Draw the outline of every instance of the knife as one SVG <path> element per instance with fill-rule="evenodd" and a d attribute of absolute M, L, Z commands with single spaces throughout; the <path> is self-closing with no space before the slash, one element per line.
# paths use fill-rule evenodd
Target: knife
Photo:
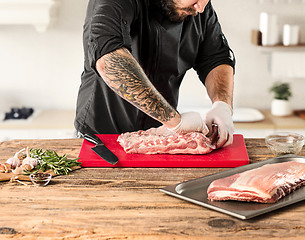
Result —
<path fill-rule="evenodd" d="M 101 139 L 100 139 L 95 135 L 84 134 L 84 139 L 96 145 L 94 146 L 96 147 L 91 148 L 94 152 L 109 163 L 113 165 L 115 165 L 118 161 L 118 157 L 109 150 L 104 144 Z"/>

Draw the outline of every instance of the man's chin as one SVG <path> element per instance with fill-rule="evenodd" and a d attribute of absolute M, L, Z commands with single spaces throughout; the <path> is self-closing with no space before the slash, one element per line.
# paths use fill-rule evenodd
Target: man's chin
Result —
<path fill-rule="evenodd" d="M 184 21 L 189 15 L 184 13 L 182 14 L 176 14 L 168 15 L 169 20 L 172 22 L 179 23 Z"/>
<path fill-rule="evenodd" d="M 168 15 L 169 20 L 173 22 L 180 23 L 178 22 L 183 22 L 184 20 L 190 16 L 197 16 L 198 14 L 198 12 L 187 13 L 185 12 L 180 12 L 182 13 L 177 13 Z"/>

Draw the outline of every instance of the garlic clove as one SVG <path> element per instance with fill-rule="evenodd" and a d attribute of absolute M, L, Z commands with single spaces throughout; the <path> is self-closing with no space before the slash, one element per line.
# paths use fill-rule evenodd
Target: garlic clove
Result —
<path fill-rule="evenodd" d="M 11 171 L 11 165 L 8 163 L 2 163 L 4 164 L 0 164 L 0 172 L 5 173 L 7 173 Z"/>
<path fill-rule="evenodd" d="M 4 163 L 5 167 L 6 165 L 7 172 L 8 172 L 12 169 L 11 164 L 7 163 Z"/>
<path fill-rule="evenodd" d="M 30 157 L 29 148 L 28 146 L 26 149 L 27 156 L 24 160 L 23 158 L 22 165 L 22 166 L 29 165 L 33 168 L 32 169 L 36 167 L 37 165 L 37 161 L 38 163 L 37 159 Z"/>
<path fill-rule="evenodd" d="M 6 169 L 5 165 L 4 164 L 0 164 L 0 173 L 5 173 Z"/>
<path fill-rule="evenodd" d="M 21 167 L 25 170 L 31 171 L 34 167 L 33 166 L 29 164 L 26 164 Z"/>
<path fill-rule="evenodd" d="M 23 167 L 21 166 L 20 166 L 15 169 L 11 171 L 16 175 L 23 174 Z"/>

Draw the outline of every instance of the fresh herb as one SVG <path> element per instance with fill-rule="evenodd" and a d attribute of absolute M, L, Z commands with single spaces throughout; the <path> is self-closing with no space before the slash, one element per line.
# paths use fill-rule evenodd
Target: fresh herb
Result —
<path fill-rule="evenodd" d="M 72 167 L 81 165 L 81 163 L 77 161 L 80 158 L 74 159 L 68 159 L 66 153 L 62 156 L 58 155 L 56 151 L 47 150 L 43 151 L 43 150 L 39 148 L 37 149 L 31 149 L 30 152 L 30 157 L 35 158 L 39 161 L 37 165 L 31 172 L 27 171 L 26 173 L 28 174 L 40 172 L 44 172 L 48 170 L 53 170 L 55 174 L 60 175 L 67 175 L 71 170 L 72 172 Z"/>

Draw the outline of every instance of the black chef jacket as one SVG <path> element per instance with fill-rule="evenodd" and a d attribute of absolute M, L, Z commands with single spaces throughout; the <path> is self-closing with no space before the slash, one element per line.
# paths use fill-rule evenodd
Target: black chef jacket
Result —
<path fill-rule="evenodd" d="M 179 87 L 187 70 L 194 68 L 203 84 L 208 73 L 218 65 L 227 64 L 234 68 L 235 62 L 234 56 L 221 29 L 217 16 L 210 1 L 203 12 L 195 16 L 188 16 L 182 23 L 173 23 L 166 19 L 158 8 L 149 3 L 150 0 L 89 0 L 83 33 L 84 55 L 84 70 L 81 77 L 81 84 L 78 95 L 75 126 L 80 133 L 120 133 L 128 131 L 145 130 L 152 127 L 160 126 L 159 122 L 153 119 L 120 97 L 107 86 L 95 68 L 96 61 L 104 55 L 122 47 L 126 47 L 138 61 L 150 80 L 156 88 L 175 109 L 178 103 Z"/>

